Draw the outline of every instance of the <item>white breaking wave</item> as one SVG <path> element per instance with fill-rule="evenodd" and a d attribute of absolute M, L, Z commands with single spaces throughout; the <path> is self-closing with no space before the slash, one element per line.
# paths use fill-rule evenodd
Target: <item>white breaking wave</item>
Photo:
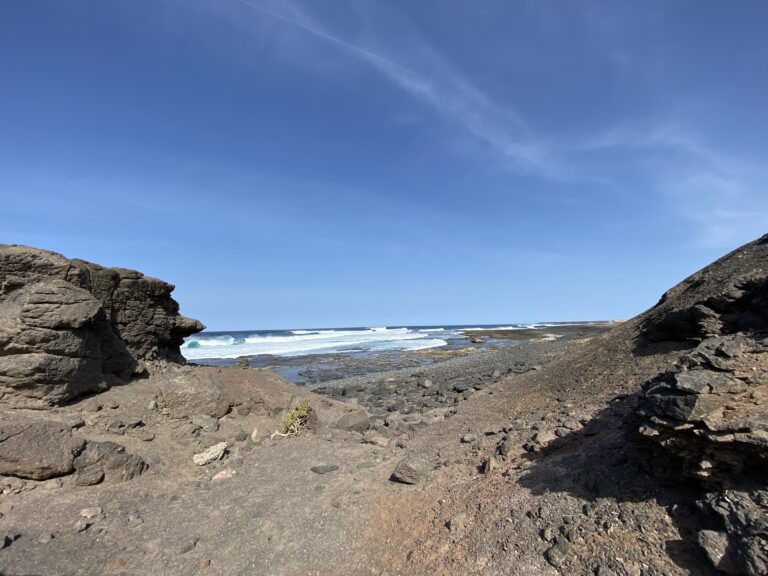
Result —
<path fill-rule="evenodd" d="M 529 325 L 505 326 L 494 327 L 479 327 L 467 328 L 460 330 L 464 332 L 469 331 L 501 330 L 510 330 L 533 329 L 543 325 L 531 324 Z"/>
<path fill-rule="evenodd" d="M 236 358 L 242 356 L 269 355 L 292 356 L 311 354 L 325 354 L 358 350 L 378 351 L 397 350 L 416 350 L 443 346 L 448 343 L 443 338 L 431 337 L 430 332 L 443 332 L 442 328 L 429 331 L 414 331 L 407 328 L 388 329 L 385 326 L 359 330 L 296 330 L 286 333 L 272 335 L 252 334 L 241 337 L 226 335 L 207 336 L 202 334 L 187 338 L 181 349 L 183 355 L 189 360 L 217 358 Z"/>

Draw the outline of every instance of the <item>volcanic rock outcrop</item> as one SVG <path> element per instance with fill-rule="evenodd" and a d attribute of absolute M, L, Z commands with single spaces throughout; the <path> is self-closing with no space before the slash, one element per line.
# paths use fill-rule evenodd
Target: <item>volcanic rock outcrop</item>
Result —
<path fill-rule="evenodd" d="M 102 267 L 82 260 L 71 260 L 53 252 L 18 245 L 0 245 L 0 403 L 16 407 L 41 408 L 62 403 L 84 394 L 125 382 L 144 371 L 143 360 L 157 360 L 184 363 L 179 348 L 185 337 L 205 328 L 199 321 L 180 316 L 178 303 L 171 298 L 172 285 L 132 270 Z"/>
<path fill-rule="evenodd" d="M 654 340 L 697 340 L 698 346 L 681 355 L 674 368 L 650 380 L 644 387 L 638 412 L 641 419 L 640 433 L 658 444 L 670 461 L 659 467 L 668 476 L 679 470 L 683 475 L 700 480 L 703 489 L 696 506 L 710 519 L 711 526 L 699 532 L 698 539 L 715 568 L 729 574 L 768 574 L 768 239 L 767 235 L 730 254 L 689 278 L 665 294 L 660 303 L 641 318 L 645 337 Z"/>

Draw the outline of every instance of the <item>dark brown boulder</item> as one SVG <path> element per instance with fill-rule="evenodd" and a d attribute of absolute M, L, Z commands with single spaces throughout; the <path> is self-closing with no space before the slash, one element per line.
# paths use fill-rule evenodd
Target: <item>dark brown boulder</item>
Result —
<path fill-rule="evenodd" d="M 172 285 L 131 270 L 103 267 L 80 260 L 71 260 L 52 252 L 17 245 L 0 245 L 0 403 L 20 407 L 41 407 L 62 403 L 83 394 L 125 382 L 143 371 L 142 360 L 161 360 L 184 363 L 179 348 L 185 337 L 203 329 L 201 322 L 180 316 L 178 303 L 171 298 Z"/>

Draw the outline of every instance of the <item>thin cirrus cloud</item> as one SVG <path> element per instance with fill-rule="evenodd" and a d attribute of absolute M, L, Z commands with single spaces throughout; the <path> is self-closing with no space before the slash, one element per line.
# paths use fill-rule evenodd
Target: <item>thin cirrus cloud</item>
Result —
<path fill-rule="evenodd" d="M 693 243 L 706 248 L 723 248 L 736 245 L 764 233 L 764 226 L 768 219 L 768 200 L 762 192 L 768 185 L 768 171 L 761 165 L 742 159 L 738 159 L 705 143 L 701 138 L 672 121 L 645 129 L 634 127 L 620 127 L 583 141 L 576 147 L 596 153 L 607 153 L 623 150 L 630 150 L 636 159 L 642 159 L 650 169 L 649 185 L 658 192 L 668 208 L 679 220 L 694 228 Z"/>
<path fill-rule="evenodd" d="M 388 57 L 394 48 L 387 39 L 383 44 L 377 28 L 378 15 L 370 12 L 373 5 L 357 2 L 354 7 L 363 29 L 354 43 L 327 31 L 327 27 L 292 1 L 281 2 L 278 10 L 251 0 L 234 0 L 239 4 L 269 18 L 333 45 L 379 72 L 383 77 L 462 133 L 492 150 L 513 173 L 533 175 L 562 183 L 625 188 L 626 168 L 640 170 L 642 180 L 634 184 L 657 196 L 671 215 L 691 228 L 692 243 L 708 247 L 727 247 L 761 233 L 760 223 L 768 220 L 768 202 L 758 194 L 768 183 L 766 171 L 756 164 L 735 159 L 722 150 L 713 147 L 674 120 L 645 119 L 650 128 L 628 122 L 624 125 L 610 127 L 595 125 L 590 133 L 571 139 L 560 138 L 553 140 L 532 127 L 514 108 L 498 106 L 491 97 L 458 71 L 404 18 L 397 19 L 399 57 Z M 628 55 L 615 65 L 627 73 L 630 59 Z M 302 45 L 302 57 L 306 57 L 306 47 Z"/>
<path fill-rule="evenodd" d="M 420 54 L 423 67 L 430 69 L 428 73 L 422 73 L 373 51 L 347 41 L 326 31 L 294 3 L 281 3 L 281 13 L 249 0 L 235 0 L 240 4 L 337 46 L 376 69 L 395 85 L 419 101 L 448 122 L 488 146 L 508 161 L 509 168 L 522 173 L 531 173 L 556 179 L 562 176 L 563 168 L 548 148 L 536 138 L 530 135 L 519 115 L 514 110 L 499 107 L 492 102 L 489 97 L 468 80 L 459 74 L 415 31 L 408 31 L 407 40 L 412 48 L 411 52 Z M 301 14 L 300 19 L 283 13 L 286 9 L 295 14 Z M 359 15 L 365 18 L 365 12 L 358 11 Z"/>

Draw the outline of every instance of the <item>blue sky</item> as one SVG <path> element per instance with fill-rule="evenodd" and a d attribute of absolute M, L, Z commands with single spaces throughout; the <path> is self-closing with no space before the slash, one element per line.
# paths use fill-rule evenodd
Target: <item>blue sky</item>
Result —
<path fill-rule="evenodd" d="M 666 288 L 728 251 L 768 231 L 768 2 L 612 1 L 304 0 L 6 0 L 0 6 L 0 241 L 38 246 L 107 265 L 135 268 L 174 283 L 182 311 L 216 329 L 506 322 L 629 317 L 652 305 Z"/>

